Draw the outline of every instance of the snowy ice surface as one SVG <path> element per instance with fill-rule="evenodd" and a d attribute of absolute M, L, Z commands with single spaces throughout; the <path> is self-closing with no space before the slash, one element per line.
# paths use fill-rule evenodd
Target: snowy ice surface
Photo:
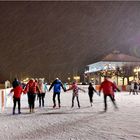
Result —
<path fill-rule="evenodd" d="M 121 93 L 116 92 L 116 100 L 119 110 L 115 110 L 112 104 L 108 98 L 108 110 L 105 114 L 103 111 L 104 106 L 103 101 L 103 95 L 99 96 L 95 93 L 93 98 L 94 102 L 92 107 L 90 106 L 89 99 L 87 91 L 87 87 L 83 87 L 86 91 L 86 93 L 80 92 L 79 95 L 81 107 L 80 110 L 77 106 L 76 99 L 74 108 L 71 108 L 72 91 L 64 92 L 61 93 L 61 107 L 59 110 L 58 108 L 54 109 L 51 107 L 53 106 L 52 99 L 52 91 L 47 93 L 45 99 L 45 108 L 38 108 L 38 102 L 36 99 L 36 106 L 35 113 L 31 114 L 29 112 L 27 101 L 27 95 L 22 95 L 21 105 L 22 104 L 21 110 L 22 114 L 18 115 L 12 115 L 12 104 L 13 106 L 12 100 L 8 99 L 8 106 L 3 113 L 0 114 L 0 140 L 140 140 L 140 95 L 131 95 L 127 92 L 119 92 Z"/>

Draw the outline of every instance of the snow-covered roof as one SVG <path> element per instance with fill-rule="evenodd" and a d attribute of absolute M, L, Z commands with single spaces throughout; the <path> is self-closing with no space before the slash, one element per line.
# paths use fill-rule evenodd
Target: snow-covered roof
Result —
<path fill-rule="evenodd" d="M 99 62 L 88 65 L 88 69 L 84 72 L 86 73 L 90 73 L 99 71 L 104 70 L 116 70 L 114 69 L 118 66 L 120 67 L 124 65 L 124 64 L 131 65 L 135 64 L 136 65 L 140 65 L 140 58 L 139 58 L 132 56 L 120 53 L 118 53 L 114 52 L 106 56 L 100 61 Z"/>
<path fill-rule="evenodd" d="M 112 53 L 108 55 L 103 58 L 102 61 L 111 61 L 124 62 L 140 62 L 140 58 L 139 58 L 125 54 L 119 53 Z"/>

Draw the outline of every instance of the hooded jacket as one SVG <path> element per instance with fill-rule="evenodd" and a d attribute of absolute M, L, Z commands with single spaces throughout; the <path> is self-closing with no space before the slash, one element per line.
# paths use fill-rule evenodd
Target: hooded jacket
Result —
<path fill-rule="evenodd" d="M 51 85 L 49 89 L 49 92 L 52 88 L 53 87 L 54 87 L 53 90 L 54 93 L 60 93 L 61 91 L 61 87 L 62 87 L 64 91 L 65 91 L 65 90 L 61 81 L 57 79 L 51 84 Z"/>

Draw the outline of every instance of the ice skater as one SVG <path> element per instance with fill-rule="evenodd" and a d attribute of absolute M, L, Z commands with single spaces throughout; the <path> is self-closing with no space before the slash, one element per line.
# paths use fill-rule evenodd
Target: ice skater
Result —
<path fill-rule="evenodd" d="M 134 95 L 134 80 L 132 80 L 130 86 L 130 90 L 129 95 L 130 95 L 132 91 Z"/>
<path fill-rule="evenodd" d="M 20 109 L 21 111 L 21 105 L 20 101 L 21 95 L 23 91 L 22 87 L 19 85 L 17 85 L 17 86 L 12 89 L 11 88 L 10 95 L 13 91 L 14 92 L 13 97 L 13 116 L 15 113 L 16 103 L 18 103 L 18 114 L 22 114 L 21 113 Z"/>
<path fill-rule="evenodd" d="M 26 92 L 28 93 L 28 97 L 29 107 L 30 110 L 29 111 L 30 113 L 34 113 L 35 112 L 34 107 L 35 109 L 35 102 L 36 94 L 39 93 L 40 93 L 40 92 L 37 82 L 36 83 L 34 79 L 30 79 L 26 86 L 25 91 Z"/>
<path fill-rule="evenodd" d="M 68 90 L 66 91 L 73 90 L 72 100 L 72 104 L 71 108 L 75 107 L 74 106 L 74 100 L 76 96 L 77 99 L 78 107 L 80 108 L 79 95 L 78 93 L 79 91 L 80 90 L 84 92 L 86 91 L 78 87 L 76 82 L 73 82 L 72 86 L 68 89 L 66 89 Z"/>
<path fill-rule="evenodd" d="M 43 79 L 39 79 L 38 84 L 38 88 L 39 86 L 40 93 L 38 93 L 39 103 L 39 107 L 41 107 L 41 104 L 43 108 L 44 106 L 44 100 L 46 92 L 48 89 L 47 90 L 47 85 L 45 84 Z"/>
<path fill-rule="evenodd" d="M 103 90 L 104 98 L 104 108 L 105 106 L 104 111 L 107 111 L 107 96 L 109 96 L 115 108 L 118 109 L 118 108 L 115 101 L 112 96 L 114 93 L 114 89 L 118 90 L 119 91 L 120 91 L 114 83 L 109 80 L 108 81 L 108 77 L 105 77 L 105 80 L 101 83 L 99 91 L 99 96 L 102 89 Z"/>
<path fill-rule="evenodd" d="M 138 84 L 135 80 L 134 82 L 134 90 L 133 94 L 135 95 L 135 92 L 138 96 Z"/>
<path fill-rule="evenodd" d="M 97 92 L 93 86 L 92 83 L 89 83 L 88 92 L 90 103 L 92 107 L 93 101 L 93 95 L 95 91 L 97 94 Z"/>
<path fill-rule="evenodd" d="M 60 98 L 61 86 L 65 93 L 66 90 L 63 85 L 61 81 L 60 82 L 59 78 L 56 78 L 52 84 L 51 85 L 49 89 L 49 92 L 52 88 L 53 86 L 53 105 L 54 103 L 53 108 L 57 107 L 56 106 L 56 101 L 55 100 L 57 94 L 58 99 L 58 103 L 59 109 L 61 107 L 61 103 Z"/>

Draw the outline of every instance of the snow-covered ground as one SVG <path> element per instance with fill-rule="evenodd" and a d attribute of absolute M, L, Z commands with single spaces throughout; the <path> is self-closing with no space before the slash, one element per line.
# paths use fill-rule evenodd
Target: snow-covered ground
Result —
<path fill-rule="evenodd" d="M 75 99 L 75 107 L 71 109 L 71 103 L 72 91 L 67 92 L 61 92 L 61 107 L 59 110 L 58 108 L 54 109 L 52 107 L 53 103 L 52 102 L 52 92 L 48 92 L 45 98 L 45 108 L 38 108 L 38 101 L 36 101 L 36 112 L 30 115 L 27 102 L 27 95 L 22 95 L 22 101 L 21 99 L 22 106 L 21 110 L 22 114 L 18 115 L 12 115 L 12 101 L 8 105 L 9 107 L 5 109 L 4 113 L 0 114 L 0 140 L 120 140 L 140 140 L 140 95 L 131 95 L 127 92 L 116 93 L 116 100 L 119 110 L 114 110 L 113 105 L 108 98 L 108 110 L 106 113 L 102 112 L 104 107 L 103 100 L 103 96 L 99 96 L 95 93 L 93 98 L 94 102 L 93 106 L 91 107 L 89 102 L 88 93 L 79 92 L 81 108 L 79 110 Z M 87 92 L 87 87 L 84 87 L 86 90 Z"/>

